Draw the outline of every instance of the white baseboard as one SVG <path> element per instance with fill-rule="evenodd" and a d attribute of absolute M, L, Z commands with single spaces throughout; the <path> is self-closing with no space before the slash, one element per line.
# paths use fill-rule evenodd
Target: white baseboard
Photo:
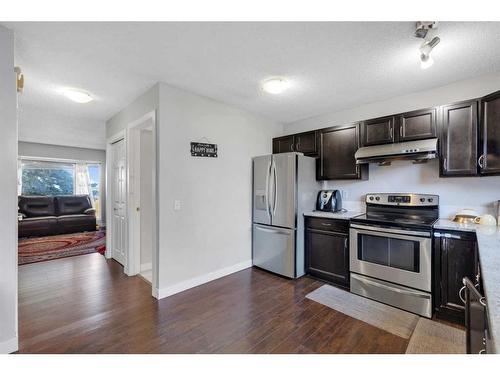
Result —
<path fill-rule="evenodd" d="M 143 272 L 141 271 L 151 270 L 152 268 L 152 262 L 148 262 L 150 263 L 145 263 L 140 265 L 140 271 Z"/>
<path fill-rule="evenodd" d="M 0 342 L 0 354 L 7 354 L 15 352 L 18 350 L 18 338 L 17 336 L 2 342 Z"/>
<path fill-rule="evenodd" d="M 158 299 L 161 299 L 178 293 L 192 288 L 214 280 L 228 275 L 251 267 L 252 265 L 252 260 L 248 260 L 243 262 L 227 267 L 202 275 L 192 278 L 176 284 L 169 287 L 159 289 L 153 288 L 153 296 Z"/>

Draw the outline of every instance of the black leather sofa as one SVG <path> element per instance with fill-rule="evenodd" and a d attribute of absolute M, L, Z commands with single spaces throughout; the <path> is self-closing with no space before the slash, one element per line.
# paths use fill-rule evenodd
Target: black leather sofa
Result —
<path fill-rule="evenodd" d="M 18 238 L 73 233 L 96 230 L 96 220 L 95 211 L 92 207 L 89 195 L 59 196 L 18 196 Z"/>

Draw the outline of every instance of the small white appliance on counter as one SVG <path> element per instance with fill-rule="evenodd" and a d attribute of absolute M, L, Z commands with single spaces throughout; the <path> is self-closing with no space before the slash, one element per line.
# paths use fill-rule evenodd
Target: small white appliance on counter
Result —
<path fill-rule="evenodd" d="M 253 158 L 253 214 L 252 237 L 252 260 L 254 266 L 291 278 L 297 278 L 304 275 L 304 220 L 303 213 L 314 208 L 318 190 L 320 187 L 315 175 L 315 159 L 311 157 L 306 157 L 299 153 L 283 153 L 261 156 Z"/>

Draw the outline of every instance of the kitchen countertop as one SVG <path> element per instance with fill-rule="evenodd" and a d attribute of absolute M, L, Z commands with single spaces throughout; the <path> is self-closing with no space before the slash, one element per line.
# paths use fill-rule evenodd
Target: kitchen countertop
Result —
<path fill-rule="evenodd" d="M 484 290 L 487 303 L 492 343 L 495 353 L 500 353 L 500 257 L 500 227 L 496 226 L 486 226 L 474 224 L 459 224 L 450 220 L 440 219 L 434 225 L 435 229 L 443 229 L 471 232 L 475 232 L 477 237 L 482 280 Z"/>
<path fill-rule="evenodd" d="M 315 217 L 326 218 L 335 219 L 339 219 L 348 220 L 354 217 L 359 216 L 363 214 L 363 212 L 350 211 L 331 213 L 333 212 L 311 211 L 310 212 L 306 212 L 305 211 L 304 216 Z"/>
<path fill-rule="evenodd" d="M 433 227 L 434 229 L 451 230 L 460 231 L 471 232 L 475 232 L 477 227 L 483 227 L 477 224 L 463 224 L 455 222 L 449 219 L 438 219 L 435 223 Z"/>

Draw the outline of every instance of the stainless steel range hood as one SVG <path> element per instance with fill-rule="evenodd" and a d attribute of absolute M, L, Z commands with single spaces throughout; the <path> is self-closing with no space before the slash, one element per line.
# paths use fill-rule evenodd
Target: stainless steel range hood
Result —
<path fill-rule="evenodd" d="M 419 162 L 423 162 L 437 157 L 437 150 L 438 138 L 433 138 L 432 139 L 404 142 L 364 147 L 357 150 L 355 154 L 356 162 L 358 164 L 374 163 L 387 164 L 394 160 L 413 160 Z"/>

